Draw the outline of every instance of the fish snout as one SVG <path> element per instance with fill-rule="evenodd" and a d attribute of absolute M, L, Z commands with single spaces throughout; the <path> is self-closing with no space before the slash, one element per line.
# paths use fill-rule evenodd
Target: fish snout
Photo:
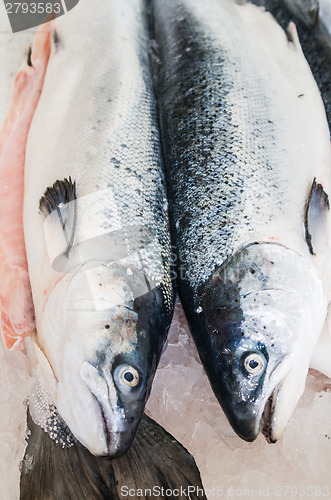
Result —
<path fill-rule="evenodd" d="M 255 404 L 253 407 L 247 404 L 242 404 L 238 406 L 232 406 L 225 409 L 225 412 L 229 422 L 233 429 L 239 437 L 248 442 L 254 441 L 257 437 L 260 431 L 260 426 L 261 416 L 258 408 L 255 407 Z"/>
<path fill-rule="evenodd" d="M 88 361 L 84 361 L 81 365 L 80 370 L 80 374 L 81 378 L 95 399 L 98 418 L 96 424 L 102 427 L 104 444 L 101 455 L 113 458 L 118 457 L 124 454 L 130 446 L 133 440 L 138 423 L 140 419 L 132 417 L 126 413 L 124 408 L 120 404 L 117 390 L 110 372 L 96 367 Z"/>

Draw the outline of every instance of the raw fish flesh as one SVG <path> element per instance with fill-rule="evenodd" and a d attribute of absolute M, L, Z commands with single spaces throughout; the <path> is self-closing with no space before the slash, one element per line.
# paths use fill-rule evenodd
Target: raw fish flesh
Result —
<path fill-rule="evenodd" d="M 35 326 L 30 284 L 28 275 L 23 230 L 23 201 L 25 153 L 27 137 L 33 115 L 40 96 L 50 51 L 50 33 L 47 25 L 40 30 L 36 36 L 33 49 L 33 57 L 26 62 L 16 77 L 14 85 L 10 107 L 0 131 L 0 229 L 0 264 L 1 286 L 0 293 L 1 333 L 5 344 L 8 349 L 16 349 L 22 346 L 24 337 L 33 331 Z"/>

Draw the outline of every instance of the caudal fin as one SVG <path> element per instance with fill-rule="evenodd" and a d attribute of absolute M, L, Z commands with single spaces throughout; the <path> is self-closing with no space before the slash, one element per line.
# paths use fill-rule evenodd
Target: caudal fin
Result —
<path fill-rule="evenodd" d="M 87 499 L 91 500 L 102 499 L 114 500 L 128 497 L 132 499 L 153 498 L 184 499 L 205 499 L 199 471 L 193 458 L 185 448 L 152 419 L 144 415 L 141 421 L 132 446 L 124 456 L 113 460 L 94 456 L 81 446 L 75 445 L 70 448 L 63 448 L 50 439 L 48 435 L 28 417 L 28 426 L 31 433 L 22 466 L 20 489 L 20 500 L 56 500 L 60 498 L 75 500 Z"/>

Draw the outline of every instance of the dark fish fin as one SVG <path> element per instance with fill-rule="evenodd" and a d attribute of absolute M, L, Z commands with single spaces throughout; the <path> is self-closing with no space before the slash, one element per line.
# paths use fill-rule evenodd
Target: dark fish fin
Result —
<path fill-rule="evenodd" d="M 55 50 L 58 51 L 58 49 L 62 47 L 62 44 L 57 31 L 54 27 L 52 31 L 52 32 L 54 47 L 55 45 Z"/>
<path fill-rule="evenodd" d="M 37 425 L 33 421 L 28 412 L 28 426 L 30 433 L 24 458 L 21 466 L 20 495 L 20 500 L 51 500 L 66 499 L 74 500 L 89 499 L 93 500 L 100 499 L 118 499 L 113 468 L 110 461 L 91 455 L 86 449 L 79 445 L 75 445 L 69 448 L 63 448 L 53 440 Z"/>
<path fill-rule="evenodd" d="M 29 46 L 27 53 L 27 59 L 26 61 L 28 66 L 32 67 L 33 66 L 32 63 L 32 58 L 31 60 L 32 52 L 32 46 Z"/>
<path fill-rule="evenodd" d="M 30 433 L 27 446 L 21 467 L 20 500 L 57 500 L 61 498 L 71 500 L 92 499 L 118 499 L 115 482 L 114 472 L 110 462 L 90 454 L 86 449 L 79 445 L 75 445 L 70 448 L 63 448 L 49 437 L 39 426 L 34 423 L 28 412 L 28 426 Z"/>
<path fill-rule="evenodd" d="M 58 208 L 62 204 L 66 204 L 73 201 L 77 198 L 76 193 L 76 182 L 72 182 L 71 177 L 67 178 L 69 179 L 57 180 L 52 186 L 47 188 L 43 196 L 40 200 L 39 204 L 39 208 L 42 213 L 46 217 Z"/>
<path fill-rule="evenodd" d="M 64 238 L 65 255 L 67 256 L 72 248 L 74 243 L 77 212 L 76 201 L 77 197 L 76 188 L 76 181 L 72 182 L 70 176 L 68 179 L 58 180 L 50 187 L 49 186 L 40 200 L 39 207 L 40 211 L 47 219 L 45 222 L 45 231 L 47 231 L 47 227 L 52 226 L 49 230 L 50 234 L 59 233 L 58 241 L 63 241 Z"/>
<path fill-rule="evenodd" d="M 305 237 L 309 250 L 312 255 L 315 255 L 321 245 L 321 239 L 324 243 L 326 235 L 326 221 L 330 209 L 329 198 L 322 185 L 316 183 L 316 177 L 313 181 L 312 185 L 306 204 L 304 221 L 305 233 Z"/>
<path fill-rule="evenodd" d="M 165 490 L 183 489 L 187 491 L 179 498 L 206 498 L 204 494 L 200 474 L 193 458 L 186 449 L 158 424 L 144 414 L 131 449 L 126 455 L 113 461 L 113 465 L 119 494 L 123 491 L 125 486 L 134 489 L 152 489 L 154 485 Z M 153 493 L 142 497 L 144 498 L 153 497 Z M 174 494 L 166 498 L 176 498 Z"/>
<path fill-rule="evenodd" d="M 99 499 L 116 500 L 128 496 L 125 491 L 135 490 L 136 494 L 130 494 L 130 498 L 137 500 L 143 498 L 161 498 L 162 495 L 153 494 L 154 487 L 181 491 L 183 495 L 167 495 L 168 499 L 188 498 L 193 499 L 205 499 L 200 475 L 193 458 L 183 446 L 153 420 L 144 415 L 139 426 L 132 446 L 124 456 L 113 460 L 93 456 L 84 447 L 77 445 L 67 448 L 63 448 L 52 440 L 28 415 L 28 426 L 31 433 L 21 468 L 20 500 L 55 500 L 62 499 L 79 500 L 84 499 L 95 500 Z M 145 489 L 152 489 L 152 494 L 145 493 Z M 144 490 L 142 494 L 137 490 Z"/>

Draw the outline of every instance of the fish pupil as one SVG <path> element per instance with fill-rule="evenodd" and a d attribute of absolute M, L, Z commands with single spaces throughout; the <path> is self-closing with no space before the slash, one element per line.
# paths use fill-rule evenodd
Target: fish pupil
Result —
<path fill-rule="evenodd" d="M 133 374 L 129 372 L 126 372 L 124 375 L 125 380 L 128 382 L 132 382 L 134 378 Z"/>
<path fill-rule="evenodd" d="M 258 366 L 258 362 L 254 360 L 251 360 L 249 363 L 250 368 L 254 369 Z"/>

